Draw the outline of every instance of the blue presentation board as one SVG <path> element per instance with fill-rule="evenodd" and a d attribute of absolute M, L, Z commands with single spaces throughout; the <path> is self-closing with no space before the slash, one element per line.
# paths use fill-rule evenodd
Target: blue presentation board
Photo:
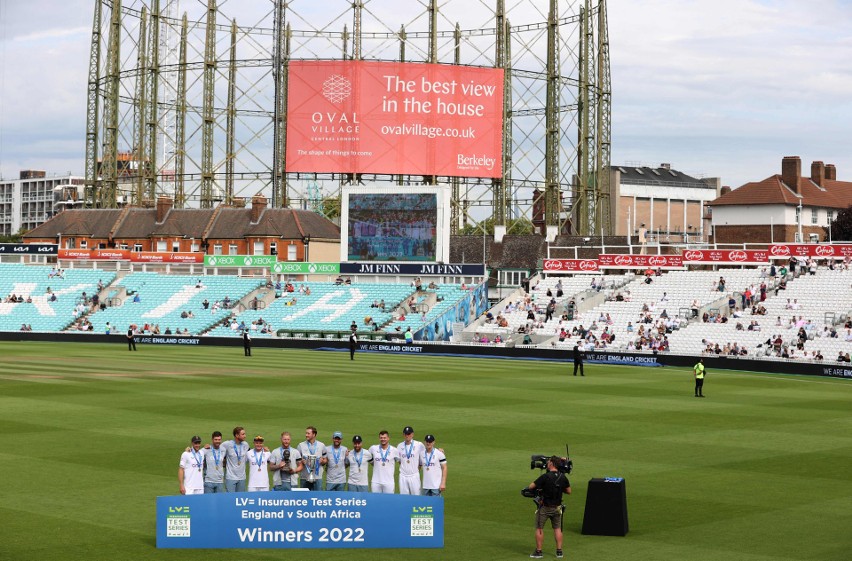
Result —
<path fill-rule="evenodd" d="M 289 492 L 230 493 L 157 497 L 157 548 L 439 548 L 443 547 L 443 497 L 337 492 Z"/>

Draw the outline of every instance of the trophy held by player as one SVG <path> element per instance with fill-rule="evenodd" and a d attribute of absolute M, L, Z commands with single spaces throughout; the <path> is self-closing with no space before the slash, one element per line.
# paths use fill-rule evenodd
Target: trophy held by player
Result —
<path fill-rule="evenodd" d="M 317 455 L 310 455 L 310 454 L 305 457 L 305 465 L 308 471 L 308 474 L 306 478 L 307 482 L 314 483 L 317 479 L 318 469 L 318 465 L 319 459 Z"/>

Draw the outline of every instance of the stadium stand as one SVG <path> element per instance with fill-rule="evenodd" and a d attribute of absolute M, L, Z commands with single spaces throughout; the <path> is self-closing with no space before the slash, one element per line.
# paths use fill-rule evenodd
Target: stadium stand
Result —
<path fill-rule="evenodd" d="M 247 279 L 230 276 L 187 276 L 137 272 L 120 279 L 111 289 L 125 290 L 127 295 L 121 306 L 109 307 L 93 314 L 90 319 L 96 333 L 105 333 L 109 322 L 113 332 L 120 332 L 133 325 L 146 332 L 164 334 L 168 328 L 172 333 L 202 334 L 244 307 L 241 301 L 251 297 L 252 293 L 265 285 L 265 279 Z M 205 309 L 202 302 L 206 299 L 210 308 Z M 146 324 L 150 329 L 144 330 Z"/>
<path fill-rule="evenodd" d="M 0 306 L 0 331 L 20 331 L 23 326 L 32 327 L 32 331 L 44 332 L 59 331 L 69 328 L 76 320 L 84 317 L 90 312 L 91 304 L 82 302 L 82 294 L 86 292 L 87 300 L 97 293 L 99 281 L 106 287 L 112 282 L 116 275 L 102 270 L 82 269 L 69 269 L 57 274 L 55 269 L 45 266 L 34 266 L 19 264 L 2 264 L 0 268 L 0 294 L 5 295 Z M 13 295 L 24 300 L 21 302 L 10 302 Z M 54 301 L 50 295 L 56 295 Z M 103 297 L 99 293 L 98 300 Z"/>

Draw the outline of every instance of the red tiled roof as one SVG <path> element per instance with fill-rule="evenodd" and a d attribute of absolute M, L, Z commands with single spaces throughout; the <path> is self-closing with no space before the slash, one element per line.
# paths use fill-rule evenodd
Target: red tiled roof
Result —
<path fill-rule="evenodd" d="M 729 192 L 708 203 L 709 206 L 757 205 L 780 204 L 797 206 L 801 200 L 801 204 L 806 206 L 842 209 L 852 205 L 852 182 L 825 180 L 822 189 L 807 177 L 799 177 L 799 190 L 802 195 L 801 199 L 796 194 L 791 187 L 784 183 L 780 175 L 773 175 L 759 182 L 751 182 Z"/>

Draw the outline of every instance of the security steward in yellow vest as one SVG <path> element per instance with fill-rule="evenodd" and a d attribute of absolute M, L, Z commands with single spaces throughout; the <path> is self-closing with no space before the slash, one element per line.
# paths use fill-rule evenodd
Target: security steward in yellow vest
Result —
<path fill-rule="evenodd" d="M 695 386 L 695 397 L 705 397 L 703 394 L 703 386 L 705 374 L 705 367 L 703 363 L 703 358 L 701 358 L 698 363 L 694 366 Z"/>

